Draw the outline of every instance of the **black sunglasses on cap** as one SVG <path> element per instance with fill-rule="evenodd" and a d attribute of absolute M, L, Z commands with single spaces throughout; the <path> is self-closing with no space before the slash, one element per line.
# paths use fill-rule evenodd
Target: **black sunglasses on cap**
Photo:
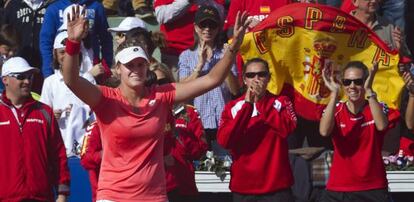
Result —
<path fill-rule="evenodd" d="M 260 77 L 266 77 L 270 74 L 269 73 L 268 71 L 262 71 L 258 72 L 247 72 L 245 73 L 245 77 L 250 78 L 254 78 L 256 75 Z"/>
<path fill-rule="evenodd" d="M 362 86 L 364 84 L 364 80 L 361 78 L 357 79 L 344 79 L 343 78 L 342 83 L 344 86 L 348 86 L 351 85 L 352 81 L 355 85 Z"/>
<path fill-rule="evenodd" d="M 29 80 L 33 79 L 33 75 L 34 77 L 33 73 L 12 73 L 8 75 L 8 76 L 16 78 L 18 80 L 23 80 L 27 79 Z"/>

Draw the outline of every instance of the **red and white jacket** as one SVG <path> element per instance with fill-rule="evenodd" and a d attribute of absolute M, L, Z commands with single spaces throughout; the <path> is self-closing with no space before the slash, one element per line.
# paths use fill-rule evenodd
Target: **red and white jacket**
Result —
<path fill-rule="evenodd" d="M 0 98 L 0 162 L 2 162 L 0 169 L 0 201 L 20 201 L 24 199 L 32 199 L 42 201 L 54 201 L 53 188 L 57 188 L 57 191 L 61 193 L 69 193 L 69 183 L 70 179 L 65 148 L 63 142 L 57 122 L 54 117 L 52 109 L 46 105 L 29 98 L 21 108 L 14 107 L 11 102 L 6 96 L 5 90 Z"/>
<path fill-rule="evenodd" d="M 171 154 L 174 159 L 173 165 L 166 166 L 166 170 L 167 192 L 169 192 L 176 189 L 181 195 L 196 195 L 198 192 L 195 181 L 195 176 L 193 162 L 194 160 L 198 160 L 207 152 L 207 144 L 204 138 L 204 130 L 199 115 L 193 106 L 183 105 L 181 107 L 177 107 L 174 111 L 174 116 L 169 117 L 169 124 L 167 124 L 164 145 L 165 155 Z M 175 127 L 171 127 L 174 123 Z"/>
<path fill-rule="evenodd" d="M 102 159 L 102 146 L 99 128 L 97 122 L 92 122 L 86 129 L 86 133 L 83 142 L 81 152 L 81 165 L 87 170 L 88 170 L 90 181 L 92 193 L 92 201 L 96 201 L 96 195 L 97 187 L 99 176 L 100 167 Z"/>
<path fill-rule="evenodd" d="M 245 194 L 263 194 L 275 192 L 284 189 L 289 188 L 293 183 L 293 175 L 289 163 L 287 137 L 296 127 L 296 123 L 297 119 L 291 102 L 287 96 L 276 96 L 267 91 L 266 94 L 257 102 L 253 104 L 244 102 L 244 96 L 228 103 L 225 107 L 222 116 L 217 136 L 219 144 L 231 152 L 233 163 L 231 167 L 231 174 L 230 189 L 234 192 Z"/>

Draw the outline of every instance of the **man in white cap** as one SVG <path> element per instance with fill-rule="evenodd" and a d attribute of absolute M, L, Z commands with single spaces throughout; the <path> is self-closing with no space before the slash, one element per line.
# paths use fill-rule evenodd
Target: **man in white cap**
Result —
<path fill-rule="evenodd" d="M 66 201 L 66 196 L 69 195 L 69 182 L 70 180 L 65 149 L 58 125 L 53 115 L 52 109 L 46 105 L 34 100 L 30 94 L 33 75 L 39 70 L 27 64 L 27 61 L 20 57 L 12 57 L 6 61 L 3 65 L 1 73 L 2 81 L 5 86 L 5 90 L 0 97 L 0 154 L 0 161 L 4 162 L 0 168 L 0 201 L 50 201 L 54 200 L 53 188 L 58 196 L 57 201 Z"/>
<path fill-rule="evenodd" d="M 137 17 L 126 17 L 125 19 L 121 21 L 121 23 L 116 27 L 112 27 L 107 30 L 110 32 L 114 32 L 115 34 L 115 40 L 117 44 L 118 45 L 125 41 L 125 36 L 126 32 L 131 31 L 132 29 L 140 27 L 148 31 L 144 21 Z"/>

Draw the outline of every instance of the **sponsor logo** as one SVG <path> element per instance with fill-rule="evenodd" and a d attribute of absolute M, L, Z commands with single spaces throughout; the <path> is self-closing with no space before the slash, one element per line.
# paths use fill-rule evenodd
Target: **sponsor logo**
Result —
<path fill-rule="evenodd" d="M 29 123 L 30 122 L 34 122 L 42 124 L 44 123 L 44 121 L 40 119 L 29 118 L 25 121 Z"/>
<path fill-rule="evenodd" d="M 362 124 L 361 123 L 361 127 L 363 127 L 374 124 L 374 120 L 373 120 L 366 122 Z"/>
<path fill-rule="evenodd" d="M 178 128 L 187 128 L 187 125 L 185 124 L 177 124 L 179 123 L 175 124 L 175 127 Z"/>

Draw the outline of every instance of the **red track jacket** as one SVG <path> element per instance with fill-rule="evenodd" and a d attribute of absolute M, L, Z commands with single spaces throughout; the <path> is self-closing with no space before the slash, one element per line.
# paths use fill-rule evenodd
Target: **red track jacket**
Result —
<path fill-rule="evenodd" d="M 19 201 L 23 199 L 32 199 L 44 201 L 54 201 L 52 190 L 54 186 L 63 192 L 69 192 L 69 183 L 70 179 L 65 148 L 63 142 L 57 122 L 50 107 L 31 98 L 19 109 L 15 108 L 7 97 L 6 99 L 5 90 L 0 98 L 0 162 L 2 162 L 0 168 L 0 201 Z"/>
<path fill-rule="evenodd" d="M 230 150 L 233 160 L 231 171 L 230 189 L 234 192 L 245 194 L 265 194 L 288 188 L 293 184 L 293 177 L 289 163 L 287 137 L 296 127 L 296 116 L 291 102 L 286 96 L 276 96 L 267 91 L 266 95 L 254 104 L 244 103 L 244 96 L 236 100 L 230 102 L 225 106 L 217 135 L 218 141 L 223 147 Z"/>

